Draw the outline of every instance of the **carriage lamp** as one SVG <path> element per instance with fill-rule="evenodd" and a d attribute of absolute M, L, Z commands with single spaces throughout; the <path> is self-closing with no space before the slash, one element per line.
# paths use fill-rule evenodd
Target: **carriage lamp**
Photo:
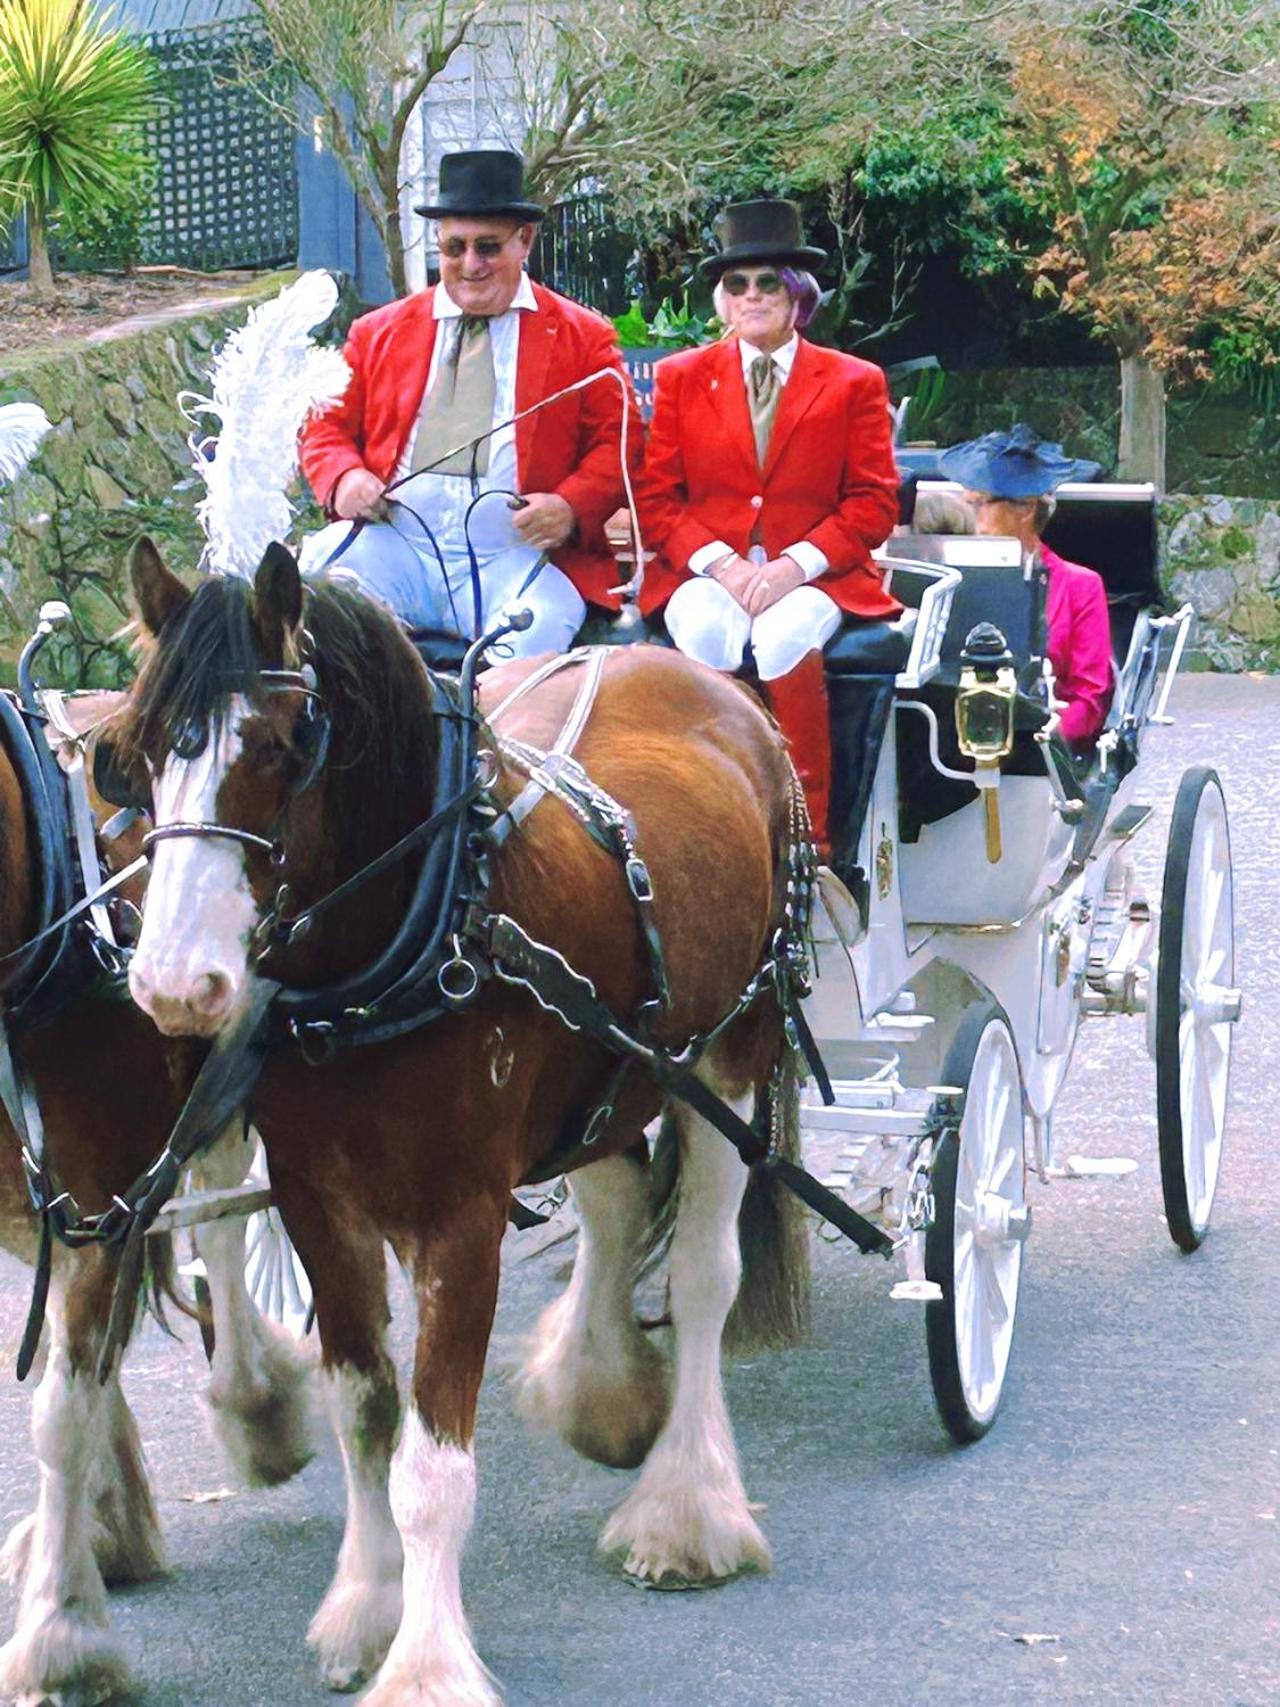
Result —
<path fill-rule="evenodd" d="M 975 762 L 974 780 L 984 800 L 986 854 L 990 863 L 998 863 L 1003 853 L 997 792 L 1000 760 L 1012 750 L 1017 683 L 1013 659 L 1003 634 L 995 625 L 984 622 L 970 630 L 960 656 L 961 667 L 955 709 L 958 744 L 962 753 Z"/>

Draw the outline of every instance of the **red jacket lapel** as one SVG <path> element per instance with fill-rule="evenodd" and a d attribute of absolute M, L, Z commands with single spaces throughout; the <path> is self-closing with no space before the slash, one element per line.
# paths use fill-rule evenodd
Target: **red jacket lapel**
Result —
<path fill-rule="evenodd" d="M 704 369 L 703 380 L 710 409 L 714 419 L 713 433 L 728 438 L 744 460 L 754 489 L 761 481 L 745 381 L 742 373 L 740 344 L 734 335 L 712 347 Z"/>
<path fill-rule="evenodd" d="M 434 287 L 406 299 L 402 320 L 390 347 L 394 359 L 394 372 L 388 376 L 394 397 L 395 445 L 390 467 L 393 473 L 403 457 L 414 429 L 428 379 L 438 324 L 433 315 Z"/>
<path fill-rule="evenodd" d="M 766 480 L 773 471 L 792 431 L 822 390 L 820 373 L 821 363 L 812 346 L 800 338 L 790 374 L 782 392 L 767 450 L 764 471 Z"/>
<path fill-rule="evenodd" d="M 560 317 L 552 297 L 535 284 L 534 291 L 538 304 L 537 312 L 521 311 L 516 380 L 516 412 L 521 413 L 549 395 L 546 380 L 561 331 Z M 532 415 L 516 424 L 516 455 L 518 480 L 522 491 L 528 482 L 535 438 L 539 429 L 540 416 Z"/>

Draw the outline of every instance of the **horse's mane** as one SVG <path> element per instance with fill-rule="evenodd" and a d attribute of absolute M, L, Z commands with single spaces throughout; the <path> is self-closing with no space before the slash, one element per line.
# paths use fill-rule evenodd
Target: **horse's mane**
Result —
<path fill-rule="evenodd" d="M 361 787 L 378 806 L 377 816 L 383 826 L 403 809 L 420 810 L 424 785 L 434 770 L 436 734 L 424 668 L 390 613 L 355 590 L 321 578 L 305 587 L 303 625 L 310 637 L 318 690 L 333 727 L 328 769 L 361 771 Z M 150 750 L 195 752 L 220 728 L 235 695 L 261 706 L 265 690 L 259 671 L 280 660 L 266 660 L 254 622 L 252 588 L 238 577 L 215 577 L 203 581 L 182 611 L 171 619 L 150 646 L 131 695 L 130 744 L 140 754 Z"/>

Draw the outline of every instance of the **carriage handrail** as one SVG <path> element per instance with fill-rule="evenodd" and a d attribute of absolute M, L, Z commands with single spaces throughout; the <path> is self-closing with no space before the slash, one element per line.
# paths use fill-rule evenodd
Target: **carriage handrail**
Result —
<path fill-rule="evenodd" d="M 1146 720 L 1149 724 L 1168 726 L 1174 721 L 1166 712 L 1174 680 L 1177 674 L 1195 616 L 1194 608 L 1188 603 L 1184 603 L 1178 610 L 1167 617 L 1155 617 L 1151 619 L 1151 627 L 1159 632 L 1176 626 L 1177 630 L 1172 651 L 1162 684 L 1159 701 L 1154 711 L 1149 714 Z"/>
<path fill-rule="evenodd" d="M 962 578 L 960 571 L 951 566 L 912 559 L 877 559 L 888 563 L 894 571 L 908 569 L 922 574 L 930 581 L 921 598 L 907 659 L 894 681 L 897 689 L 913 692 L 933 677 L 940 666 L 942 641 L 946 631 L 952 600 Z"/>

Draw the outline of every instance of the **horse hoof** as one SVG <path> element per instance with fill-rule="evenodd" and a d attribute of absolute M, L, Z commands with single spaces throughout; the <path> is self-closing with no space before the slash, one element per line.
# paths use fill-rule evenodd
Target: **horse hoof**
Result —
<path fill-rule="evenodd" d="M 0 1651 L 0 1699 L 17 1703 L 17 1707 L 101 1707 L 129 1691 L 132 1682 L 129 1667 L 114 1637 L 100 1628 L 79 1623 L 64 1613 L 21 1627 Z"/>
<path fill-rule="evenodd" d="M 260 1331 L 270 1335 L 262 1349 L 260 1367 L 255 1381 L 242 1387 L 210 1386 L 209 1399 L 214 1433 L 235 1474 L 250 1486 L 275 1486 L 294 1477 L 315 1455 L 312 1377 L 313 1363 L 285 1330 L 263 1320 Z"/>
<path fill-rule="evenodd" d="M 314 1616 L 308 1634 L 308 1642 L 316 1650 L 326 1688 L 338 1693 L 351 1693 L 372 1678 L 384 1660 L 401 1621 L 402 1587 L 399 1576 L 382 1584 L 360 1585 L 349 1583 L 332 1586 Z"/>
<path fill-rule="evenodd" d="M 623 1570 L 628 1579 L 644 1586 L 674 1590 L 713 1586 L 745 1572 L 766 1571 L 772 1566 L 769 1546 L 743 1498 L 714 1489 L 689 1487 L 648 1492 L 643 1481 L 609 1520 L 600 1540 L 602 1552 L 626 1552 Z"/>

